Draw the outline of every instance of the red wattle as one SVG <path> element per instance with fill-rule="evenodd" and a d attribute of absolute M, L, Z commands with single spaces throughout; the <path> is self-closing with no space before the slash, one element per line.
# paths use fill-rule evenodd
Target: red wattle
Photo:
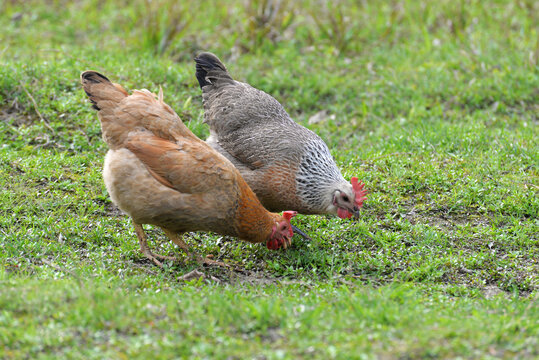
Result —
<path fill-rule="evenodd" d="M 279 249 L 278 248 L 278 242 L 274 239 L 269 239 L 266 244 L 268 249 L 273 250 Z"/>
<path fill-rule="evenodd" d="M 345 209 L 339 208 L 338 207 L 337 213 L 338 217 L 342 219 L 350 218 L 352 215 L 352 213 L 351 213 Z"/>

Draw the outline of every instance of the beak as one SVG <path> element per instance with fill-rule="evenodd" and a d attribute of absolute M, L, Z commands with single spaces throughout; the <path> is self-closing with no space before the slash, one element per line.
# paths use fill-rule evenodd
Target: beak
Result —
<path fill-rule="evenodd" d="M 310 237 L 301 230 L 295 226 L 293 225 L 291 225 L 292 230 L 293 228 L 294 233 L 296 233 L 302 237 L 304 239 L 308 241 L 312 240 L 311 239 Z"/>
<path fill-rule="evenodd" d="M 354 206 L 352 213 L 355 219 L 359 219 L 359 213 L 360 211 L 358 206 Z"/>
<path fill-rule="evenodd" d="M 282 246 L 285 250 L 286 249 L 290 246 L 291 246 L 291 239 L 285 236 L 283 240 L 284 240 Z"/>

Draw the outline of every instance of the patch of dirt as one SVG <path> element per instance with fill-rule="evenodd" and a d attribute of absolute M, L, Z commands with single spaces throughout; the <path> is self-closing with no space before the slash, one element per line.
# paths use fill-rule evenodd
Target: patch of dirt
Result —
<path fill-rule="evenodd" d="M 103 205 L 104 211 L 103 215 L 111 217 L 122 217 L 127 215 L 112 202 L 110 200 L 100 199 L 102 198 L 97 198 L 92 201 L 100 205 Z"/>
<path fill-rule="evenodd" d="M 279 278 L 268 277 L 268 274 L 262 272 L 245 270 L 239 267 L 235 267 L 234 269 L 230 271 L 227 275 L 228 283 L 235 284 L 263 285 L 267 285 L 274 284 L 280 282 Z"/>
<path fill-rule="evenodd" d="M 28 125 L 33 124 L 39 121 L 39 117 L 35 113 L 25 114 L 24 113 L 16 99 L 12 103 L 7 106 L 0 107 L 0 120 L 13 125 L 14 126 L 19 127 L 23 125 Z"/>
<path fill-rule="evenodd" d="M 117 207 L 114 203 L 110 202 L 111 203 L 106 204 L 104 208 L 108 216 L 117 217 L 122 217 L 126 215 L 122 210 Z"/>
<path fill-rule="evenodd" d="M 452 229 L 457 226 L 470 224 L 475 226 L 479 225 L 488 226 L 490 222 L 488 217 L 481 214 L 454 214 L 448 215 L 444 209 L 417 212 L 412 204 L 408 209 L 408 213 L 401 214 L 401 217 L 409 221 L 412 225 L 419 224 L 417 223 L 448 229 Z"/>
<path fill-rule="evenodd" d="M 175 280 L 181 282 L 200 278 L 207 283 L 215 283 L 223 285 L 228 284 L 240 285 L 244 284 L 251 285 L 269 285 L 281 282 L 281 278 L 269 277 L 268 274 L 263 272 L 246 270 L 238 266 L 231 265 L 230 267 L 204 264 L 205 265 L 197 265 L 197 269 L 191 270 L 185 269 L 183 265 L 190 261 L 187 257 L 183 257 L 184 264 L 179 260 L 174 263 L 174 269 L 170 275 Z M 164 271 L 151 262 L 149 259 L 137 255 L 137 259 L 130 259 L 131 264 L 149 274 L 156 275 Z"/>
<path fill-rule="evenodd" d="M 269 277 L 267 273 L 246 270 L 236 266 L 227 268 L 222 266 L 210 265 L 201 265 L 199 268 L 183 274 L 177 277 L 177 281 L 190 281 L 188 280 L 203 278 L 201 279 L 208 283 L 226 284 L 241 285 L 269 285 L 281 282 L 279 278 Z"/>
<path fill-rule="evenodd" d="M 482 289 L 482 292 L 486 299 L 491 299 L 501 294 L 503 294 L 507 299 L 509 296 L 509 294 L 501 289 L 495 285 L 489 285 Z"/>
<path fill-rule="evenodd" d="M 212 276 L 208 276 L 204 273 L 196 269 L 183 275 L 178 278 L 178 280 L 183 281 L 188 281 L 197 280 L 201 279 L 206 282 L 215 282 L 220 283 L 219 279 L 216 278 Z"/>
<path fill-rule="evenodd" d="M 284 336 L 281 332 L 279 327 L 269 327 L 266 331 L 261 337 L 262 342 L 272 343 L 276 343 L 275 342 L 284 338 Z"/>

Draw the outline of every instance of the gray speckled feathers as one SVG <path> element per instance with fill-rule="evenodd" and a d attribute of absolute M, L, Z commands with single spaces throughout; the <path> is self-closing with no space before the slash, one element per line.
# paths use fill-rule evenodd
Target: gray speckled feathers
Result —
<path fill-rule="evenodd" d="M 307 214 L 334 212 L 332 206 L 332 192 L 339 186 L 351 187 L 342 176 L 323 140 L 312 131 L 294 122 L 279 102 L 270 95 L 247 84 L 232 80 L 225 67 L 215 55 L 208 53 L 201 53 L 195 60 L 197 64 L 196 75 L 202 88 L 205 113 L 204 120 L 210 127 L 210 137 L 207 142 L 233 162 L 247 182 L 255 192 L 266 208 L 272 211 L 291 209 Z"/>

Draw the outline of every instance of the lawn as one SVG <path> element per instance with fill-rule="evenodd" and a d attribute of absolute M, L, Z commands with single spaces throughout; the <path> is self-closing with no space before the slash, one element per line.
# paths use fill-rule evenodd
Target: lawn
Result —
<path fill-rule="evenodd" d="M 246 359 L 447 359 L 539 359 L 539 3 L 533 0 L 511 1 L 314 1 L 176 1 L 175 0 L 0 1 L 0 288 L 0 359 L 129 359 L 133 358 Z M 212 51 L 222 58 L 233 76 L 275 96 L 298 122 L 319 134 L 327 143 L 346 178 L 358 176 L 370 191 L 358 221 L 326 216 L 297 216 L 294 223 L 312 236 L 309 242 L 295 236 L 291 250 L 275 251 L 215 234 L 191 233 L 184 237 L 195 252 L 229 264 L 230 268 L 201 266 L 186 256 L 156 228 L 145 226 L 154 252 L 183 257 L 181 262 L 166 262 L 162 270 L 142 256 L 130 219 L 110 202 L 100 174 L 107 148 L 102 140 L 99 122 L 79 84 L 80 72 L 93 68 L 129 89 L 164 90 L 166 100 L 195 134 L 204 139 L 209 131 L 203 120 L 201 92 L 194 74 L 194 56 L 201 51 Z M 183 277 L 195 270 L 204 275 L 197 280 Z"/>

